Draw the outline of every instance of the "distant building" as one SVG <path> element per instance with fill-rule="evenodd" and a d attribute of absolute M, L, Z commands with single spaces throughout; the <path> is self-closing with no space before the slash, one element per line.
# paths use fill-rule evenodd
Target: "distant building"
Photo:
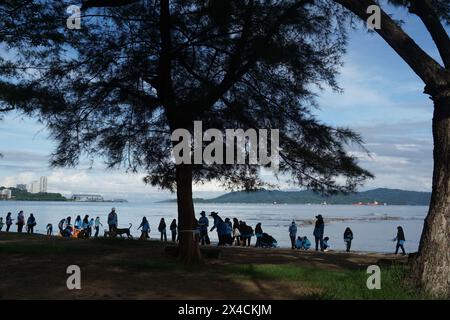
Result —
<path fill-rule="evenodd" d="M 0 192 L 0 198 L 3 199 L 11 199 L 12 193 L 10 189 L 2 189 Z"/>
<path fill-rule="evenodd" d="M 28 192 L 35 194 L 35 193 L 39 193 L 40 189 L 39 188 L 39 182 L 37 181 L 33 181 L 30 186 L 28 190 Z"/>
<path fill-rule="evenodd" d="M 22 191 L 27 191 L 27 184 L 18 184 L 17 183 L 16 188 Z"/>
<path fill-rule="evenodd" d="M 41 193 L 47 193 L 47 178 L 46 176 L 42 176 L 41 178 L 40 176 L 39 191 Z"/>
<path fill-rule="evenodd" d="M 104 200 L 104 199 L 101 195 L 95 194 L 74 194 L 73 196 L 72 194 L 71 200 L 75 201 L 86 202 L 103 202 Z"/>

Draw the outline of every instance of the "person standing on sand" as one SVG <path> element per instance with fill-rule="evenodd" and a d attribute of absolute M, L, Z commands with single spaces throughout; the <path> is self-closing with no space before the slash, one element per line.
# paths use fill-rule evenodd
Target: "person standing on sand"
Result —
<path fill-rule="evenodd" d="M 21 233 L 25 224 L 25 218 L 22 210 L 18 213 L 17 220 L 17 232 L 20 233 Z"/>
<path fill-rule="evenodd" d="M 226 245 L 227 226 L 226 224 L 218 214 L 218 212 L 211 212 L 210 216 L 212 216 L 214 220 L 214 222 L 213 226 L 210 230 L 211 233 L 214 229 L 217 229 L 217 232 L 219 241 L 218 246 Z"/>
<path fill-rule="evenodd" d="M 346 244 L 346 252 L 350 252 L 351 247 L 351 243 L 353 239 L 353 234 L 352 230 L 348 227 L 347 227 L 344 232 L 344 236 L 343 237 Z"/>
<path fill-rule="evenodd" d="M 11 212 L 8 212 L 5 220 L 6 224 L 6 232 L 9 232 L 10 228 L 13 223 L 13 219 L 11 217 Z"/>
<path fill-rule="evenodd" d="M 0 233 L 2 230 L 4 225 L 3 218 L 4 217 L 0 217 Z"/>
<path fill-rule="evenodd" d="M 233 228 L 232 226 L 233 232 L 233 243 L 237 244 L 236 245 L 236 246 L 240 246 L 240 237 L 239 222 L 237 218 L 233 218 Z"/>
<path fill-rule="evenodd" d="M 176 219 L 172 219 L 174 220 L 172 221 L 170 227 L 172 242 L 175 242 L 176 241 L 177 231 L 177 226 Z"/>
<path fill-rule="evenodd" d="M 164 238 L 164 240 L 166 243 L 167 241 L 166 224 L 164 218 L 161 218 L 160 223 L 158 227 L 158 231 L 160 232 L 161 236 L 161 240 L 162 242 Z"/>
<path fill-rule="evenodd" d="M 324 221 L 322 215 L 321 216 L 320 214 L 316 216 L 315 228 L 314 229 L 313 234 L 315 238 L 315 250 L 318 251 L 319 249 L 319 244 L 320 246 L 320 250 L 322 251 L 324 250 L 323 245 L 324 226 L 325 227 Z"/>
<path fill-rule="evenodd" d="M 89 221 L 88 228 L 88 232 L 90 238 L 92 235 L 92 230 L 94 226 L 94 218 L 91 218 Z"/>
<path fill-rule="evenodd" d="M 118 223 L 118 219 L 117 214 L 114 207 L 113 207 L 111 211 L 108 216 L 108 220 L 109 232 L 115 232 L 115 231 L 117 228 Z"/>
<path fill-rule="evenodd" d="M 209 220 L 206 216 L 205 210 L 199 213 L 201 216 L 198 222 L 200 230 L 200 243 L 203 245 L 207 244 L 208 245 L 210 244 L 210 240 L 208 234 Z"/>
<path fill-rule="evenodd" d="M 291 226 L 289 228 L 289 234 L 291 242 L 291 249 L 295 249 L 296 247 L 296 240 L 297 230 L 297 226 L 295 222 L 296 221 L 292 221 Z"/>
<path fill-rule="evenodd" d="M 94 222 L 95 233 L 94 237 L 98 237 L 100 225 L 101 227 L 102 225 L 100 221 L 100 218 L 97 216 Z"/>
<path fill-rule="evenodd" d="M 139 240 L 145 240 L 149 238 L 150 226 L 146 218 L 147 217 L 143 217 L 142 221 L 140 225 L 137 229 L 140 230 L 138 229 L 142 228 L 141 232 L 141 236 L 140 236 Z"/>
<path fill-rule="evenodd" d="M 402 255 L 406 255 L 405 248 L 404 250 L 405 237 L 403 229 L 401 226 L 398 226 L 397 229 L 397 235 L 394 239 L 393 241 L 397 241 L 396 247 L 395 254 L 397 254 L 400 247 L 402 250 Z"/>
<path fill-rule="evenodd" d="M 32 234 L 34 233 L 34 226 L 36 226 L 36 220 L 33 214 L 32 212 L 27 220 L 27 233 Z"/>

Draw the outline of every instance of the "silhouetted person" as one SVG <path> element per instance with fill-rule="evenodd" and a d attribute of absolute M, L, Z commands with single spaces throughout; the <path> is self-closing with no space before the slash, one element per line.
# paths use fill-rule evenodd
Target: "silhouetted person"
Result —
<path fill-rule="evenodd" d="M 29 233 L 33 234 L 34 232 L 34 227 L 36 224 L 36 220 L 32 212 L 27 220 L 27 233 Z"/>
<path fill-rule="evenodd" d="M 321 216 L 320 214 L 316 216 L 315 228 L 314 229 L 313 234 L 315 238 L 315 250 L 318 251 L 319 249 L 319 244 L 322 252 L 324 250 L 323 245 L 324 226 L 324 221 L 322 215 Z"/>
<path fill-rule="evenodd" d="M 117 228 L 118 223 L 118 219 L 117 214 L 114 207 L 113 207 L 111 211 L 108 215 L 108 221 L 107 221 L 109 228 L 109 232 L 115 232 L 115 231 Z"/>
<path fill-rule="evenodd" d="M 9 232 L 10 228 L 13 223 L 13 219 L 11 217 L 11 212 L 8 212 L 5 220 L 6 226 L 6 232 Z"/>
<path fill-rule="evenodd" d="M 46 227 L 47 233 L 48 237 L 49 236 L 53 235 L 53 227 L 51 223 L 48 223 Z"/>
<path fill-rule="evenodd" d="M 255 247 L 261 247 L 261 239 L 263 232 L 261 225 L 261 223 L 258 223 L 255 228 L 255 230 L 256 242 Z"/>
<path fill-rule="evenodd" d="M 208 244 L 206 245 L 210 244 L 210 240 L 208 234 L 209 220 L 206 216 L 206 215 L 205 211 L 201 211 L 203 212 L 200 212 L 201 217 L 200 218 L 198 221 L 199 228 L 200 232 L 200 243 L 203 245 Z"/>
<path fill-rule="evenodd" d="M 238 246 L 240 246 L 240 235 L 239 222 L 237 218 L 233 218 L 233 243 L 234 243 Z"/>
<path fill-rule="evenodd" d="M 211 233 L 215 228 L 217 231 L 219 241 L 218 246 L 224 246 L 226 243 L 226 237 L 228 230 L 227 224 L 223 221 L 223 219 L 219 216 L 217 212 L 211 212 L 210 216 L 212 216 L 214 220 L 214 222 L 213 226 L 210 230 Z"/>
<path fill-rule="evenodd" d="M 177 231 L 177 226 L 176 219 L 172 219 L 174 220 L 172 221 L 170 227 L 172 242 L 175 242 L 176 241 Z"/>
<path fill-rule="evenodd" d="M 17 232 L 21 233 L 25 224 L 25 218 L 22 210 L 18 213 L 17 220 Z"/>
<path fill-rule="evenodd" d="M 61 235 L 62 234 L 65 227 L 66 219 L 64 219 L 64 218 L 60 220 L 58 224 L 58 228 Z"/>
<path fill-rule="evenodd" d="M 3 217 L 0 217 L 0 233 L 2 231 L 4 224 Z"/>
<path fill-rule="evenodd" d="M 403 255 L 406 255 L 405 248 L 404 250 L 405 237 L 403 229 L 401 226 L 398 226 L 397 229 L 397 235 L 394 239 L 394 241 L 397 241 L 395 254 L 397 254 L 399 249 L 400 247 Z"/>
<path fill-rule="evenodd" d="M 162 242 L 164 238 L 164 240 L 166 243 L 167 241 L 166 224 L 164 218 L 161 218 L 160 223 L 158 227 L 158 231 L 160 232 L 161 236 L 161 240 Z"/>
<path fill-rule="evenodd" d="M 141 233 L 140 240 L 145 240 L 149 238 L 150 226 L 146 218 L 147 217 L 143 217 L 142 221 L 139 227 L 138 226 L 138 231 L 141 227 L 142 228 Z"/>
<path fill-rule="evenodd" d="M 353 239 L 353 234 L 352 230 L 348 227 L 347 227 L 344 232 L 343 239 L 344 237 L 344 241 L 346 244 L 346 252 L 350 252 L 351 247 L 351 243 Z"/>
<path fill-rule="evenodd" d="M 296 248 L 296 240 L 297 230 L 297 226 L 295 222 L 296 221 L 292 221 L 291 226 L 289 228 L 289 234 L 291 242 L 291 248 L 294 249 Z"/>

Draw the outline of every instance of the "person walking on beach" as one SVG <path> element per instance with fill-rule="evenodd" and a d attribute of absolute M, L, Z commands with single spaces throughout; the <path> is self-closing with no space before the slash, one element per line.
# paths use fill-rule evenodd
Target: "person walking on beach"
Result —
<path fill-rule="evenodd" d="M 324 250 L 323 245 L 324 225 L 325 227 L 324 221 L 322 215 L 321 216 L 320 214 L 316 216 L 315 228 L 314 229 L 313 234 L 315 238 L 315 250 L 318 251 L 319 249 L 319 244 L 320 246 L 320 250 L 322 251 Z"/>
<path fill-rule="evenodd" d="M 172 242 L 175 242 L 176 241 L 177 231 L 177 226 L 176 219 L 172 219 L 174 220 L 172 221 L 170 227 Z"/>
<path fill-rule="evenodd" d="M 256 242 L 255 247 L 262 247 L 261 244 L 261 239 L 263 232 L 261 225 L 261 223 L 258 223 L 255 228 L 255 230 Z"/>
<path fill-rule="evenodd" d="M 198 223 L 200 231 L 200 241 L 201 245 L 205 245 L 205 244 L 209 245 L 210 244 L 210 240 L 208 234 L 209 220 L 206 216 L 206 215 L 205 211 L 201 211 L 203 212 L 200 212 L 201 217 L 200 218 L 198 221 Z"/>
<path fill-rule="evenodd" d="M 240 237 L 239 222 L 237 218 L 233 218 L 233 244 L 234 242 L 236 246 L 240 246 Z"/>
<path fill-rule="evenodd" d="M 102 225 L 100 221 L 100 218 L 97 216 L 94 222 L 95 233 L 94 237 L 98 237 L 100 225 L 101 227 Z"/>
<path fill-rule="evenodd" d="M 291 242 L 291 249 L 295 249 L 296 245 L 296 244 L 297 226 L 295 222 L 296 221 L 292 221 L 292 222 L 289 228 L 289 234 Z"/>
<path fill-rule="evenodd" d="M 80 229 L 82 228 L 82 220 L 80 215 L 77 215 L 77 216 L 74 223 L 74 228 L 79 230 Z"/>
<path fill-rule="evenodd" d="M 18 213 L 17 220 L 17 232 L 20 233 L 21 233 L 25 224 L 25 218 L 22 210 Z"/>
<path fill-rule="evenodd" d="M 53 234 L 53 227 L 51 223 L 48 223 L 46 227 L 46 231 L 48 232 L 46 232 L 48 236 L 52 236 Z"/>
<path fill-rule="evenodd" d="M 141 232 L 141 236 L 140 236 L 139 240 L 145 240 L 149 238 L 150 226 L 146 218 L 147 217 L 143 217 L 142 221 L 140 225 L 137 229 L 140 230 L 138 229 L 142 228 Z"/>
<path fill-rule="evenodd" d="M 0 233 L 2 230 L 4 225 L 3 218 L 4 217 L 0 217 Z"/>
<path fill-rule="evenodd" d="M 32 234 L 34 233 L 34 228 L 36 225 L 36 220 L 33 214 L 32 212 L 27 220 L 27 233 Z"/>
<path fill-rule="evenodd" d="M 13 219 L 11 217 L 11 212 L 8 212 L 5 220 L 6 224 L 6 232 L 9 232 L 10 228 L 13 223 Z"/>
<path fill-rule="evenodd" d="M 405 237 L 403 229 L 401 226 L 398 226 L 397 229 L 397 235 L 394 239 L 394 241 L 397 241 L 396 247 L 395 254 L 398 254 L 399 247 L 402 251 L 402 255 L 406 255 L 405 248 L 404 250 Z"/>
<path fill-rule="evenodd" d="M 164 218 L 161 218 L 160 223 L 158 227 L 158 231 L 160 232 L 161 236 L 161 240 L 162 242 L 164 238 L 164 240 L 166 243 L 167 241 L 166 224 Z"/>
<path fill-rule="evenodd" d="M 351 247 L 351 243 L 353 239 L 353 234 L 352 230 L 348 227 L 347 227 L 344 232 L 343 239 L 344 237 L 344 241 L 346 244 L 346 252 L 350 252 Z"/>
<path fill-rule="evenodd" d="M 108 220 L 109 232 L 115 232 L 115 231 L 117 228 L 118 223 L 118 219 L 117 214 L 114 207 L 113 207 L 111 211 L 108 216 Z"/>

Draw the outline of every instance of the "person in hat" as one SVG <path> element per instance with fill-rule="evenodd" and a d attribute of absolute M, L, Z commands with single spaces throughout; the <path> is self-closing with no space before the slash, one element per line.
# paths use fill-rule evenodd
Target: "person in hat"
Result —
<path fill-rule="evenodd" d="M 201 211 L 200 214 L 201 216 L 199 220 L 198 219 L 198 223 L 200 234 L 200 242 L 202 245 L 209 244 L 210 244 L 210 240 L 208 234 L 209 221 L 206 215 L 205 211 Z"/>
<path fill-rule="evenodd" d="M 316 216 L 315 228 L 314 229 L 313 234 L 315 238 L 316 249 L 314 250 L 318 251 L 319 249 L 319 244 L 322 252 L 324 249 L 323 243 L 324 229 L 325 226 L 324 221 L 322 215 L 321 216 L 320 214 Z"/>
<path fill-rule="evenodd" d="M 296 248 L 296 240 L 297 230 L 297 226 L 295 222 L 296 221 L 292 221 L 291 226 L 289 228 L 289 234 L 291 242 L 291 248 L 294 249 Z"/>

